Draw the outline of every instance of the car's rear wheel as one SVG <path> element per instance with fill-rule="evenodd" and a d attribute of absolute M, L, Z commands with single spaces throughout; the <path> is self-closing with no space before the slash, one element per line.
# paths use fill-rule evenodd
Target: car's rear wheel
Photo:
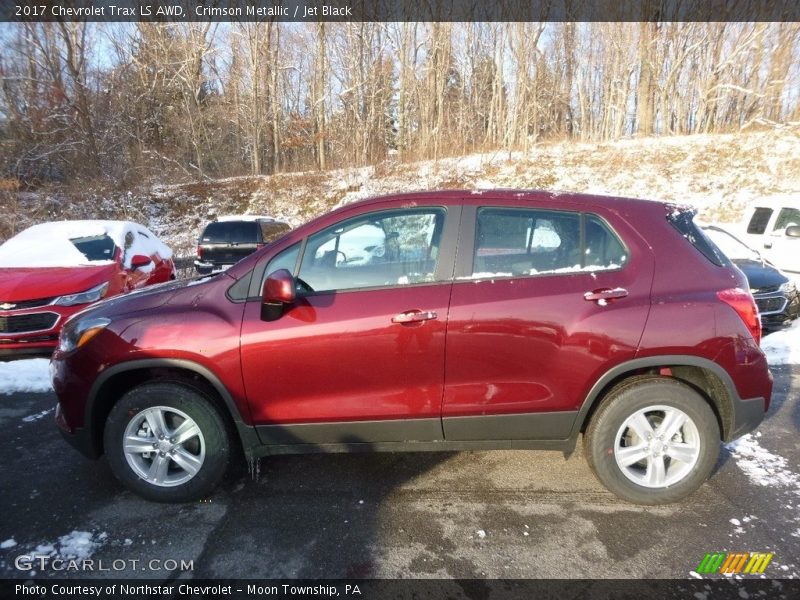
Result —
<path fill-rule="evenodd" d="M 587 428 L 584 441 L 587 458 L 598 479 L 611 491 L 625 500 L 640 504 L 660 504 L 678 501 L 695 491 L 708 478 L 718 458 L 720 442 L 719 426 L 711 407 L 699 393 L 685 383 L 667 377 L 647 376 L 624 383 L 611 391 L 602 402 Z"/>
<path fill-rule="evenodd" d="M 151 500 L 167 502 L 187 502 L 206 496 L 214 489 L 226 471 L 230 455 L 230 437 L 223 419 L 211 401 L 196 389 L 172 382 L 154 382 L 139 386 L 126 393 L 112 409 L 107 420 L 104 435 L 105 451 L 114 474 L 126 487 Z"/>

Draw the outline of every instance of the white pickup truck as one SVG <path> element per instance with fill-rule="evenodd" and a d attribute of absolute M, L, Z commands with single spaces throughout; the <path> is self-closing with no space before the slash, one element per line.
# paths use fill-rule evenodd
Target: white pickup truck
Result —
<path fill-rule="evenodd" d="M 794 198 L 786 197 L 767 198 L 754 202 L 748 209 L 735 231 L 745 242 L 758 251 L 770 262 L 782 270 L 800 274 L 800 195 Z"/>

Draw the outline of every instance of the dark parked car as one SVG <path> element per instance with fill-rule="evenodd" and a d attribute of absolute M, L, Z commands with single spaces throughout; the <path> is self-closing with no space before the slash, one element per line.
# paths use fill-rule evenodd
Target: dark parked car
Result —
<path fill-rule="evenodd" d="M 765 330 L 779 329 L 800 315 L 800 297 L 795 282 L 785 274 L 763 258 L 759 253 L 725 230 L 715 226 L 704 226 L 704 230 L 711 239 L 746 276 L 760 314 L 762 326 Z"/>
<path fill-rule="evenodd" d="M 226 269 L 264 245 L 272 242 L 291 229 L 287 223 L 269 217 L 255 216 L 231 216 L 221 217 L 206 226 L 198 242 L 195 266 L 198 273 L 207 274 Z"/>
<path fill-rule="evenodd" d="M 217 275 L 110 300 L 68 321 L 50 366 L 59 403 L 55 419 L 68 440 L 90 457 L 106 454 L 115 476 L 137 493 L 157 501 L 186 501 L 209 494 L 222 478 L 231 457 L 242 451 L 247 459 L 278 453 L 515 448 L 572 451 L 581 432 L 590 467 L 608 488 L 628 501 L 651 504 L 675 501 L 694 491 L 712 473 L 722 441 L 730 441 L 757 427 L 769 405 L 773 381 L 759 343 L 761 330 L 755 305 L 744 276 L 695 225 L 691 211 L 661 203 L 629 199 L 524 191 L 470 192 L 444 191 L 377 198 L 346 206 L 314 220 Z M 353 262 L 339 251 L 365 244 L 372 247 Z"/>

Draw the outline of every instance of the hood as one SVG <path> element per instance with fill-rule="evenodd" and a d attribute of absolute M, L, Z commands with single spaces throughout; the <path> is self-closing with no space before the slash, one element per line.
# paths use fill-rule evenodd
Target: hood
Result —
<path fill-rule="evenodd" d="M 95 316 L 115 317 L 143 311 L 149 311 L 165 304 L 179 291 L 185 288 L 215 281 L 220 277 L 230 282 L 224 285 L 229 285 L 232 280 L 223 273 L 211 276 L 204 276 L 186 280 L 174 281 L 144 287 L 125 294 L 119 295 L 103 300 L 76 314 L 72 318 L 82 317 L 88 314 Z"/>
<path fill-rule="evenodd" d="M 756 289 L 780 285 L 788 281 L 787 277 L 777 269 L 763 261 L 744 259 L 734 259 L 733 262 L 746 275 L 750 289 Z"/>
<path fill-rule="evenodd" d="M 12 302 L 41 299 L 82 292 L 111 279 L 112 275 L 119 268 L 113 263 L 94 266 L 66 267 L 54 268 L 0 268 L 0 301 L 7 302 Z"/>

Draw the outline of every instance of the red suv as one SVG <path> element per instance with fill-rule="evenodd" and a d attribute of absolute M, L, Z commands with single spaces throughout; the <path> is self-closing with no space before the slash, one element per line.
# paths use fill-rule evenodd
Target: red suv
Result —
<path fill-rule="evenodd" d="M 56 419 L 66 438 L 90 457 L 106 454 L 114 473 L 129 488 L 154 501 L 186 501 L 211 493 L 239 449 L 249 459 L 280 453 L 376 450 L 573 449 L 581 432 L 590 466 L 612 492 L 635 503 L 654 504 L 680 500 L 706 481 L 718 457 L 720 440 L 729 441 L 757 427 L 768 408 L 773 380 L 759 346 L 760 320 L 743 275 L 693 223 L 691 211 L 662 203 L 620 198 L 524 191 L 467 192 L 445 191 L 377 198 L 344 207 L 300 227 L 220 274 L 108 300 L 72 318 L 65 326 L 52 361 L 53 383 L 60 402 Z"/>

